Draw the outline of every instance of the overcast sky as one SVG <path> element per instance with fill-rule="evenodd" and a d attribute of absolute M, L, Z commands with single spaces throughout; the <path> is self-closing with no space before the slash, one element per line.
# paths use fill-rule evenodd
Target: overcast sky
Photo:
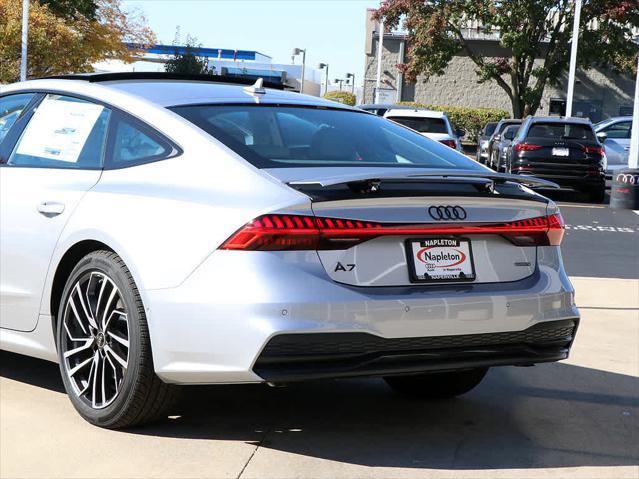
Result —
<path fill-rule="evenodd" d="M 356 74 L 356 84 L 360 85 L 364 68 L 365 18 L 366 9 L 378 7 L 380 0 L 123 0 L 124 9 L 139 9 L 144 13 L 150 26 L 155 32 L 160 43 L 171 44 L 179 24 L 183 43 L 187 34 L 195 36 L 204 47 L 255 50 L 272 57 L 274 63 L 290 63 L 292 48 L 307 48 L 307 64 L 314 66 L 319 62 L 328 63 L 330 79 L 343 78 L 348 71 Z M 295 63 L 302 62 L 299 57 Z"/>

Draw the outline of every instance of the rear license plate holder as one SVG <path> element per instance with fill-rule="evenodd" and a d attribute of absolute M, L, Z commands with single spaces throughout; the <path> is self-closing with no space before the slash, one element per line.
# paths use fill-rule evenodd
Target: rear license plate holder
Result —
<path fill-rule="evenodd" d="M 552 155 L 554 156 L 563 157 L 567 157 L 571 154 L 568 148 L 558 147 L 552 149 Z"/>
<path fill-rule="evenodd" d="M 411 282 L 421 283 L 471 282 L 476 279 L 471 242 L 468 238 L 414 238 L 405 240 L 408 268 Z"/>

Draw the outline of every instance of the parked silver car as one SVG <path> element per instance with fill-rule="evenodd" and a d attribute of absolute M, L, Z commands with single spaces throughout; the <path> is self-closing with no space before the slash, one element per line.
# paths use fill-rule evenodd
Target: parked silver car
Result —
<path fill-rule="evenodd" d="M 0 150 L 0 347 L 7 350 L 58 362 L 66 391 L 78 412 L 91 423 L 112 429 L 142 423 L 165 415 L 178 384 L 278 383 L 321 378 L 379 375 L 396 390 L 424 398 L 450 397 L 468 392 L 482 380 L 489 367 L 555 361 L 567 358 L 579 320 L 572 286 L 563 268 L 560 247 L 565 228 L 556 203 L 522 185 L 554 186 L 544 179 L 496 173 L 451 148 L 389 120 L 330 101 L 218 77 L 179 78 L 165 74 L 124 73 L 37 80 L 0 87 L 0 124 L 4 124 Z"/>
<path fill-rule="evenodd" d="M 607 174 L 612 174 L 615 170 L 628 167 L 630 144 L 632 128 L 632 116 L 624 116 L 622 117 L 613 117 L 598 123 L 594 127 L 597 136 L 602 139 L 607 159 Z"/>

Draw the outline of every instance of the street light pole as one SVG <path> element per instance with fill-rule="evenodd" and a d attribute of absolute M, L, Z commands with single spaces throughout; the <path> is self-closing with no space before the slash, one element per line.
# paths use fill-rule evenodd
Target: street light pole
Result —
<path fill-rule="evenodd" d="M 305 65 L 306 49 L 294 48 L 292 53 L 293 57 L 302 53 L 302 63 L 301 80 L 300 93 L 304 94 L 302 93 L 304 92 L 305 72 Z"/>
<path fill-rule="evenodd" d="M 336 79 L 335 78 L 334 83 L 338 83 L 339 85 L 339 91 L 342 91 L 342 84 L 344 80 L 342 79 Z"/>
<path fill-rule="evenodd" d="M 376 81 L 376 85 L 374 99 L 374 103 L 379 103 L 379 91 L 381 87 L 381 80 L 382 56 L 384 33 L 384 22 L 382 17 L 379 23 L 380 26 L 379 39 L 377 47 L 378 48 L 377 55 L 377 64 Z"/>
<path fill-rule="evenodd" d="M 573 28 L 571 48 L 571 52 L 569 72 L 566 108 L 565 116 L 569 117 L 572 116 L 572 112 L 574 89 L 578 41 L 580 17 L 582 4 L 582 0 L 575 0 L 575 8 Z"/>
<path fill-rule="evenodd" d="M 324 96 L 327 92 L 328 94 L 329 80 L 329 64 L 325 63 L 319 63 L 318 65 L 318 69 L 325 69 L 325 87 Z"/>
<path fill-rule="evenodd" d="M 346 76 L 347 80 L 349 77 L 351 81 L 351 92 L 354 96 L 355 92 L 355 83 L 354 85 L 355 79 L 355 75 L 351 73 L 347 73 Z"/>
<path fill-rule="evenodd" d="M 629 169 L 639 169 L 639 57 L 638 59 L 638 69 L 635 87 L 635 92 L 633 112 L 633 118 L 629 156 Z"/>
<path fill-rule="evenodd" d="M 27 58 L 28 40 L 29 0 L 23 0 L 22 26 L 21 47 L 20 81 L 25 81 L 27 78 Z"/>

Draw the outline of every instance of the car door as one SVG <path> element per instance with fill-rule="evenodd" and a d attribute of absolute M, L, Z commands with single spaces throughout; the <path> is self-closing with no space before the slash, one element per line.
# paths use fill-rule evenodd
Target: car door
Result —
<path fill-rule="evenodd" d="M 99 180 L 102 170 L 106 133 L 110 110 L 99 104 L 67 96 L 49 94 L 41 96 L 41 102 L 17 121 L 0 146 L 0 270 L 0 327 L 22 331 L 32 331 L 37 323 L 45 278 L 55 246 L 63 228 L 84 194 Z"/>
<path fill-rule="evenodd" d="M 608 169 L 611 170 L 627 167 L 628 163 L 632 125 L 632 121 L 618 121 L 609 126 L 602 129 L 597 133 L 605 133 L 607 137 L 604 143 L 606 154 L 608 161 Z"/>

